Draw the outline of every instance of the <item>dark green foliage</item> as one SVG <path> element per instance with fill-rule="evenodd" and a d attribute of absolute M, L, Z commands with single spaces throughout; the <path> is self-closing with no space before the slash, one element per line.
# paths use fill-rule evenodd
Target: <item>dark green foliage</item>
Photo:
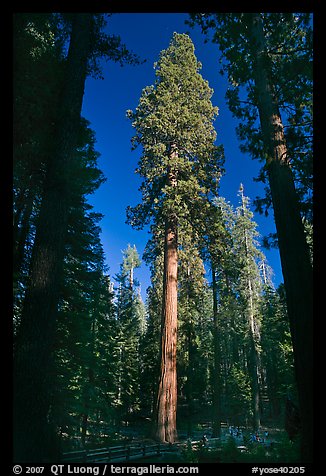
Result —
<path fill-rule="evenodd" d="M 75 14 L 15 14 L 14 20 L 14 269 L 15 328 L 14 385 L 14 418 L 15 458 L 19 461 L 46 461 L 58 459 L 58 448 L 55 442 L 54 424 L 61 425 L 61 421 L 51 417 L 54 411 L 53 396 L 57 390 L 57 383 L 54 377 L 56 365 L 53 352 L 57 335 L 58 311 L 62 299 L 66 306 L 63 291 L 69 294 L 66 287 L 71 279 L 74 286 L 78 282 L 70 296 L 69 308 L 72 316 L 78 315 L 80 326 L 74 321 L 77 341 L 85 346 L 85 355 L 79 354 L 80 346 L 72 347 L 77 359 L 75 366 L 86 365 L 79 397 L 83 408 L 83 421 L 82 438 L 85 439 L 89 412 L 94 395 L 94 379 L 96 375 L 94 368 L 95 337 L 97 321 L 88 306 L 95 269 L 102 269 L 102 263 L 96 261 L 100 252 L 99 241 L 89 241 L 92 234 L 98 235 L 100 230 L 81 222 L 88 219 L 94 226 L 97 216 L 87 215 L 88 209 L 83 196 L 93 192 L 103 181 L 102 173 L 96 167 L 97 154 L 94 150 L 94 136 L 80 116 L 86 76 L 93 72 L 98 75 L 97 59 L 101 56 L 118 61 L 138 62 L 137 58 L 128 52 L 118 37 L 101 34 L 105 22 L 101 14 L 79 13 Z M 77 253 L 71 272 L 66 268 L 71 256 Z M 65 335 L 71 333 L 68 324 Z M 65 43 L 69 37 L 69 48 Z M 84 285 L 89 285 L 87 292 Z"/>
<path fill-rule="evenodd" d="M 140 341 L 145 332 L 146 328 L 145 309 L 138 289 L 135 285 L 133 274 L 134 269 L 140 267 L 141 262 L 136 247 L 129 246 L 123 253 L 124 257 L 121 266 L 121 272 L 116 277 L 118 284 L 116 310 L 117 320 L 118 374 L 118 379 L 116 391 L 116 402 L 117 406 L 120 410 L 120 419 L 128 419 L 130 415 L 138 411 L 140 407 L 140 376 L 142 369 L 142 361 L 140 351 Z"/>
<path fill-rule="evenodd" d="M 116 344 L 113 336 L 117 333 L 112 293 L 109 278 L 105 276 L 104 257 L 99 237 L 100 229 L 97 224 L 100 218 L 97 214 L 85 211 L 90 207 L 79 208 L 79 214 L 75 208 L 74 217 L 71 217 L 70 230 L 68 234 L 69 251 L 66 256 L 64 285 L 60 306 L 56 344 L 56 371 L 58 376 L 54 398 L 53 420 L 64 439 L 69 438 L 76 441 L 80 438 L 85 442 L 87 422 L 92 423 L 94 433 L 100 421 L 109 421 L 113 418 L 111 407 L 113 403 L 116 381 L 114 359 Z"/>
<path fill-rule="evenodd" d="M 285 302 L 284 287 L 281 285 L 276 291 L 266 284 L 263 291 L 262 306 L 262 311 L 264 318 L 262 322 L 261 333 L 262 361 L 265 372 L 264 378 L 268 394 L 268 405 L 265 409 L 265 413 L 267 417 L 272 417 L 275 421 L 279 420 L 282 414 L 286 396 L 289 391 L 295 392 L 293 361 L 293 350 Z"/>
<path fill-rule="evenodd" d="M 206 196 L 210 193 L 215 193 L 218 186 L 223 158 L 221 148 L 214 145 L 216 134 L 212 124 L 219 110 L 210 101 L 213 92 L 199 72 L 201 67 L 194 54 L 194 47 L 188 35 L 175 33 L 168 49 L 161 52 L 159 61 L 155 66 L 157 79 L 154 85 L 144 88 L 136 110 L 126 112 L 137 132 L 133 140 L 134 147 L 141 143 L 143 151 L 137 171 L 143 178 L 141 189 L 144 202 L 133 209 L 128 208 L 128 218 L 130 225 L 140 229 L 153 218 L 157 224 L 172 211 L 180 219 L 189 220 L 192 214 L 198 212 L 205 206 Z M 168 169 L 176 173 L 177 187 L 169 186 L 167 182 Z M 171 162 L 171 147 L 175 148 L 177 152 Z"/>
<path fill-rule="evenodd" d="M 293 172 L 295 176 L 297 192 L 300 198 L 302 215 L 312 220 L 312 54 L 312 42 L 313 34 L 311 13 L 262 13 L 267 54 L 265 60 L 273 87 L 272 94 L 279 107 L 285 127 L 285 135 Z M 228 75 L 229 84 L 226 96 L 230 110 L 239 121 L 237 131 L 243 152 L 248 152 L 255 158 L 265 161 L 265 148 L 259 122 L 257 92 L 253 82 L 253 71 L 250 38 L 248 24 L 250 14 L 242 13 L 224 13 L 208 14 L 190 14 L 189 25 L 199 24 L 205 35 L 218 44 L 221 52 L 221 73 Z M 266 168 L 262 167 L 259 179 L 266 184 L 266 196 L 254 199 L 258 210 L 267 211 L 271 204 L 269 187 L 267 181 Z"/>

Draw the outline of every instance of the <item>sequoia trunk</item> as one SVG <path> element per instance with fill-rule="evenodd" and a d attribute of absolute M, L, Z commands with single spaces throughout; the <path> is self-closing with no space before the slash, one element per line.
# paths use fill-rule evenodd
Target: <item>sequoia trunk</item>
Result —
<path fill-rule="evenodd" d="M 177 437 L 176 417 L 177 411 L 177 375 L 176 362 L 177 340 L 177 303 L 178 299 L 177 290 L 178 254 L 178 248 L 177 229 L 178 225 L 176 216 L 171 209 L 165 221 L 164 254 L 163 295 L 162 310 L 161 339 L 161 353 L 160 376 L 158 388 L 156 407 L 155 438 L 162 442 L 173 443 Z M 173 145 L 171 146 L 170 163 L 168 168 L 167 183 L 173 190 L 177 185 L 177 172 L 174 162 L 177 157 L 177 148 Z"/>
<path fill-rule="evenodd" d="M 312 461 L 313 422 L 313 393 L 312 389 L 313 361 L 313 342 L 312 329 L 313 325 L 312 296 L 312 269 L 297 197 L 284 134 L 283 126 L 278 106 L 275 100 L 269 73 L 268 56 L 265 47 L 262 19 L 259 13 L 249 14 L 249 28 L 252 44 L 252 53 L 254 60 L 254 75 L 261 127 L 267 156 L 266 164 L 271 192 L 286 294 L 287 306 L 294 352 L 295 369 L 298 392 L 302 430 L 302 461 L 307 462 Z"/>
<path fill-rule="evenodd" d="M 177 238 L 177 225 L 175 219 L 171 218 L 166 224 L 165 236 L 164 259 L 163 300 L 162 316 L 161 351 L 161 358 L 160 377 L 158 390 L 156 416 L 156 429 L 155 436 L 159 441 L 172 443 L 176 440 L 177 434 L 176 423 L 177 401 L 177 383 L 176 360 L 177 332 L 177 271 L 178 261 Z"/>
<path fill-rule="evenodd" d="M 90 36 L 92 14 L 75 14 L 74 19 L 64 81 L 56 132 L 54 139 L 54 153 L 49 162 L 32 255 L 29 285 L 26 294 L 22 316 L 15 346 L 14 367 L 14 460 L 18 462 L 30 462 L 39 463 L 58 459 L 55 449 L 55 432 L 50 429 L 51 387 L 54 378 L 52 360 L 56 323 L 56 319 L 62 275 L 65 244 L 69 211 L 70 165 L 75 150 L 80 121 L 80 115 L 86 75 Z"/>

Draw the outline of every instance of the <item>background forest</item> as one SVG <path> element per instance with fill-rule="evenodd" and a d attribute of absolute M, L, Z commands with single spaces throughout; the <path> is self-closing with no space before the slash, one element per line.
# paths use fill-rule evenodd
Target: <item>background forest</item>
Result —
<path fill-rule="evenodd" d="M 286 402 L 290 400 L 300 413 L 300 424 L 292 426 L 300 444 L 300 459 L 312 461 L 312 154 L 312 19 L 310 13 L 236 13 L 188 14 L 189 29 L 196 25 L 221 51 L 221 72 L 228 76 L 227 104 L 238 121 L 237 135 L 242 149 L 261 162 L 260 181 L 264 184 L 266 196 L 252 200 L 246 194 L 245 184 L 239 183 L 237 205 L 233 205 L 218 192 L 224 172 L 224 145 L 218 143 L 214 122 L 219 110 L 211 101 L 213 92 L 201 71 L 190 35 L 174 33 L 165 50 L 158 51 L 154 82 L 142 89 L 136 109 L 125 111 L 134 131 L 131 147 L 142 149 L 136 172 L 141 179 L 140 203 L 125 210 L 127 222 L 136 229 L 148 228 L 151 234 L 142 257 L 133 243 L 125 243 L 119 272 L 111 277 L 101 239 L 101 216 L 88 199 L 107 180 L 97 163 L 96 132 L 81 114 L 86 77 L 101 78 L 103 60 L 132 65 L 137 69 L 144 59 L 125 47 L 119 36 L 107 33 L 110 14 L 80 13 L 15 13 L 13 20 L 13 220 L 14 460 L 28 462 L 57 461 L 61 451 L 112 444 L 134 437 L 172 443 L 195 435 L 201 428 L 218 438 L 225 423 L 258 432 L 261 428 L 283 429 L 294 421 L 287 420 Z M 262 247 L 279 246 L 284 282 L 275 288 L 272 271 Z M 277 234 L 261 238 L 252 208 L 259 213 L 273 213 Z M 149 267 L 151 280 L 144 301 L 136 274 L 143 262 Z"/>

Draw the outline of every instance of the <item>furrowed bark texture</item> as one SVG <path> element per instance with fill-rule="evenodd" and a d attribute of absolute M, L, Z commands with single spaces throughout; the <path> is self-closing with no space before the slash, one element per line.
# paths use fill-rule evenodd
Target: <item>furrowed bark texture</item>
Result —
<path fill-rule="evenodd" d="M 172 211 L 166 219 L 165 228 L 164 259 L 163 292 L 161 336 L 161 354 L 160 377 L 158 388 L 156 408 L 155 436 L 158 441 L 172 443 L 177 439 L 177 428 L 176 424 L 177 406 L 177 371 L 176 367 L 177 335 L 177 303 L 178 299 L 177 290 L 178 257 L 177 218 Z M 177 185 L 177 172 L 170 166 L 168 171 L 167 182 L 170 187 L 175 188 Z M 176 147 L 172 146 L 172 151 L 170 156 L 172 161 L 177 155 Z"/>
<path fill-rule="evenodd" d="M 173 443 L 177 437 L 176 421 L 177 403 L 177 383 L 176 360 L 177 332 L 177 271 L 178 261 L 177 238 L 177 226 L 174 219 L 167 222 L 165 236 L 164 265 L 163 298 L 162 321 L 161 350 L 161 356 L 160 379 L 158 388 L 157 407 L 156 437 L 159 441 Z"/>

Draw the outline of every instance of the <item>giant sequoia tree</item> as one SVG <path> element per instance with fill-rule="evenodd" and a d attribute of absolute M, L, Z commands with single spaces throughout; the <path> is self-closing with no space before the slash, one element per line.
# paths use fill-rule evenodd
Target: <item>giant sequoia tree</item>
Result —
<path fill-rule="evenodd" d="M 58 300 L 59 287 L 62 271 L 64 247 L 67 228 L 68 210 L 70 160 L 73 154 L 77 139 L 90 43 L 92 14 L 78 14 L 73 23 L 65 79 L 62 91 L 61 104 L 57 126 L 53 159 L 49 163 L 33 250 L 29 284 L 25 299 L 15 352 L 14 434 L 15 440 L 15 459 L 22 461 L 40 461 L 48 450 L 47 417 L 49 406 L 49 384 L 48 377 L 52 344 L 53 340 Z"/>
<path fill-rule="evenodd" d="M 153 223 L 163 228 L 164 252 L 163 293 L 161 341 L 161 366 L 157 397 L 154 434 L 161 441 L 174 442 L 177 436 L 176 421 L 177 399 L 176 355 L 177 341 L 177 313 L 178 229 L 182 220 L 190 221 L 205 210 L 206 196 L 217 189 L 220 175 L 220 165 L 221 151 L 214 143 L 216 135 L 212 124 L 218 109 L 211 104 L 212 89 L 199 73 L 201 66 L 194 53 L 194 46 L 188 35 L 175 33 L 168 48 L 162 51 L 158 62 L 155 66 L 156 72 L 155 84 L 144 89 L 135 112 L 127 111 L 137 132 L 133 143 L 142 145 L 143 153 L 139 163 L 138 173 L 144 178 L 141 188 L 144 201 L 134 208 L 128 210 L 128 219 L 133 226 L 141 228 L 152 219 Z"/>
<path fill-rule="evenodd" d="M 46 111 L 47 101 L 55 89 L 51 79 L 49 95 L 46 78 L 38 83 L 44 102 L 37 100 L 34 110 L 30 105 L 34 96 L 27 93 L 24 84 L 15 77 L 14 119 L 15 123 L 15 153 L 20 165 L 28 158 L 28 150 L 33 153 L 35 146 L 28 148 L 28 144 L 41 144 L 36 150 L 40 155 L 46 150 L 46 157 L 36 161 L 33 176 L 39 175 L 43 180 L 38 180 L 36 192 L 41 195 L 41 203 L 37 218 L 27 286 L 15 344 L 14 367 L 14 456 L 17 461 L 39 462 L 51 459 L 57 460 L 53 439 L 54 433 L 49 428 L 49 413 L 51 405 L 51 365 L 61 284 L 63 276 L 63 263 L 65 255 L 69 214 L 73 206 L 72 184 L 75 177 L 75 157 L 80 126 L 80 116 L 86 76 L 90 73 L 99 74 L 97 58 L 101 56 L 121 62 L 125 58 L 129 61 L 134 59 L 120 42 L 119 37 L 105 35 L 101 30 L 105 23 L 102 15 L 85 13 L 59 15 L 70 34 L 70 40 L 67 57 L 59 50 L 62 56 L 53 53 L 57 90 L 52 101 L 46 128 L 32 130 L 32 135 L 23 133 L 24 123 L 24 111 L 33 112 L 33 126 L 36 126 L 37 109 L 40 101 L 42 114 Z M 41 57 L 40 51 L 51 46 L 57 52 L 58 41 L 62 46 L 62 37 L 42 23 L 40 32 L 39 16 L 17 14 L 15 32 L 15 74 L 29 67 L 30 60 Z M 17 191 L 28 172 L 28 166 L 15 167 L 15 175 L 21 182 L 15 186 Z M 22 48 L 27 29 L 32 32 L 34 39 L 30 48 Z M 37 75 L 50 75 L 49 60 L 46 68 L 35 69 Z M 29 180 L 28 187 L 34 187 L 31 194 L 25 194 L 30 201 L 35 196 L 35 185 Z M 22 200 L 27 211 L 26 198 L 20 194 Z M 58 64 L 62 65 L 62 70 L 57 71 Z M 58 15 L 53 13 L 51 20 Z M 23 170 L 26 174 L 17 175 Z"/>
<path fill-rule="evenodd" d="M 234 115 L 241 120 L 238 130 L 240 139 L 245 142 L 242 148 L 265 162 L 260 178 L 269 185 L 264 203 L 273 207 L 285 287 L 287 304 L 295 357 L 295 366 L 302 422 L 302 457 L 305 462 L 312 460 L 312 422 L 313 408 L 312 385 L 312 270 L 302 217 L 311 215 L 312 153 L 311 149 L 312 59 L 312 34 L 309 13 L 222 13 L 218 14 L 192 14 L 192 20 L 200 24 L 204 33 L 213 28 L 213 41 L 219 44 L 222 55 L 223 72 L 227 72 L 230 85 L 227 95 L 229 106 Z"/>

